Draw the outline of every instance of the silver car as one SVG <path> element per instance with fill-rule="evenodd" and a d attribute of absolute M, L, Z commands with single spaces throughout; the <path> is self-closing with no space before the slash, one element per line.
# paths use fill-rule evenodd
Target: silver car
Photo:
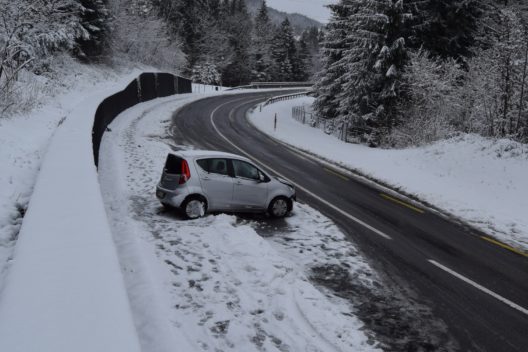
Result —
<path fill-rule="evenodd" d="M 164 206 L 180 208 L 187 218 L 193 219 L 203 216 L 207 212 L 266 212 L 275 217 L 284 217 L 292 210 L 296 195 L 293 185 L 282 179 L 269 176 L 247 158 L 235 154 L 213 151 L 183 151 L 176 154 L 168 154 L 161 179 L 157 187 L 156 196 Z"/>

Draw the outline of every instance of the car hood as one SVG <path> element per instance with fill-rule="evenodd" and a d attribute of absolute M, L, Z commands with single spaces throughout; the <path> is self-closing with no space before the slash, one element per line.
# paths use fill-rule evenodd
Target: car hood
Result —
<path fill-rule="evenodd" d="M 274 179 L 275 179 L 281 183 L 293 188 L 294 188 L 294 185 L 290 182 L 289 182 L 282 178 L 278 177 L 274 177 Z"/>

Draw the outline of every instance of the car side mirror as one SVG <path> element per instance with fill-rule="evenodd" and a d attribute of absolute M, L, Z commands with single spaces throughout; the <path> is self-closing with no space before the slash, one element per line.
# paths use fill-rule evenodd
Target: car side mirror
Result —
<path fill-rule="evenodd" d="M 266 182 L 266 176 L 261 172 L 259 172 L 258 175 L 258 181 L 261 183 Z"/>

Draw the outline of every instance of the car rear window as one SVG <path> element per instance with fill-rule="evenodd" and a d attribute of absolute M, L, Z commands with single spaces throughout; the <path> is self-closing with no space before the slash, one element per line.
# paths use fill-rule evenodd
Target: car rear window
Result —
<path fill-rule="evenodd" d="M 181 166 L 183 159 L 175 155 L 169 154 L 168 153 L 167 159 L 165 165 L 165 172 L 169 174 L 181 174 L 182 166 Z"/>
<path fill-rule="evenodd" d="M 228 175 L 227 159 L 211 158 L 209 159 L 205 159 L 197 160 L 197 164 L 198 164 L 200 168 L 207 172 L 212 173 L 224 175 Z"/>

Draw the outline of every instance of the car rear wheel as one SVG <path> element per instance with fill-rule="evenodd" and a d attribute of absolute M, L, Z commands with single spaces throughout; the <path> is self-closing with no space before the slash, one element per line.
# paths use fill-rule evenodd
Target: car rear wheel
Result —
<path fill-rule="evenodd" d="M 268 208 L 268 211 L 271 216 L 278 218 L 283 217 L 287 215 L 291 209 L 290 200 L 285 197 L 278 197 L 274 199 L 273 199 Z"/>
<path fill-rule="evenodd" d="M 182 209 L 185 216 L 189 219 L 196 219 L 205 215 L 206 209 L 206 202 L 202 198 L 198 197 L 189 197 L 182 205 Z"/>

